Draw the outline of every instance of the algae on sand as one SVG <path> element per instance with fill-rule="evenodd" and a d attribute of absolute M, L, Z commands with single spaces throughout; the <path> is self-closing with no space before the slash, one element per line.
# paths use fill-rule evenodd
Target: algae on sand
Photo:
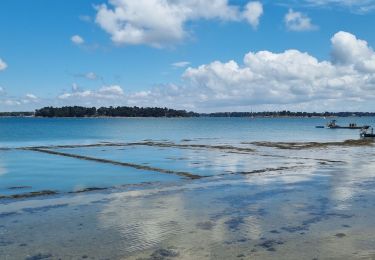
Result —
<path fill-rule="evenodd" d="M 328 148 L 332 146 L 352 147 L 369 146 L 373 145 L 374 144 L 374 140 L 366 139 L 360 139 L 356 140 L 350 139 L 351 140 L 347 140 L 340 142 L 269 142 L 265 141 L 261 142 L 243 142 L 243 144 L 251 144 L 256 146 L 276 148 L 279 149 L 301 150 L 303 149 L 324 148 Z"/>

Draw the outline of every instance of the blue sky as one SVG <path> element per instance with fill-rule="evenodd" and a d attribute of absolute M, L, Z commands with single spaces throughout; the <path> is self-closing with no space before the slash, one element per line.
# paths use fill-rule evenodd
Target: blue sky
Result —
<path fill-rule="evenodd" d="M 375 37 L 372 26 L 375 22 L 375 0 L 352 1 L 320 0 L 284 1 L 259 1 L 193 0 L 181 1 L 159 0 L 84 0 L 77 1 L 50 0 L 2 0 L 0 4 L 0 111 L 31 110 L 46 105 L 119 105 L 164 106 L 200 111 L 238 111 L 271 109 L 312 110 L 375 110 L 371 99 L 375 93 L 375 56 L 371 46 L 375 46 Z M 243 58 L 250 52 L 254 54 L 246 63 Z M 313 60 L 307 65 L 302 63 L 310 58 L 317 60 L 318 64 Z M 294 69 L 304 68 L 304 71 L 290 71 Z M 347 63 L 344 56 L 352 56 Z M 298 50 L 297 55 L 287 50 Z M 336 43 L 331 41 L 336 34 Z M 367 42 L 363 48 L 362 40 Z"/>

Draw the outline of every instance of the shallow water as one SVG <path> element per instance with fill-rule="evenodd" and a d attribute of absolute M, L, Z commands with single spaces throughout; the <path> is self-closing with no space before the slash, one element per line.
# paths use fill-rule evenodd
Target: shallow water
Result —
<path fill-rule="evenodd" d="M 373 190 L 375 186 L 375 154 L 373 143 L 347 145 L 339 142 L 348 139 L 358 139 L 358 131 L 344 130 L 315 129 L 321 119 L 79 119 L 0 119 L 1 129 L 0 144 L 11 149 L 0 150 L 0 238 L 0 259 L 259 259 L 370 259 L 375 257 L 375 200 Z M 320 142 L 335 141 L 340 143 L 295 150 L 290 147 L 279 149 L 276 142 Z M 52 190 L 53 194 L 41 196 L 28 196 L 33 192 Z M 27 125 L 37 126 L 38 135 L 34 135 L 29 128 L 17 129 Z M 258 140 L 272 142 L 267 146 L 257 145 Z M 371 122 L 372 118 L 358 118 L 356 122 Z M 69 131 L 63 134 L 63 125 L 70 125 Z M 179 172 L 188 173 L 202 178 L 192 178 Z M 46 146 L 37 150 L 28 146 Z M 93 144 L 84 148 L 81 144 Z M 70 147 L 55 147 L 64 144 Z M 50 134 L 42 134 L 54 129 Z M 266 136 L 265 132 L 275 133 Z"/>
<path fill-rule="evenodd" d="M 68 192 L 77 191 L 91 187 L 112 187 L 117 185 L 136 184 L 144 182 L 178 181 L 180 178 L 176 176 L 141 170 L 111 165 L 89 162 L 82 160 L 28 151 L 12 150 L 10 151 L 0 151 L 0 167 L 1 171 L 0 180 L 0 194 L 5 195 L 44 190 L 53 190 L 59 192 Z"/>
<path fill-rule="evenodd" d="M 318 125 L 325 125 L 329 119 L 319 118 L 187 118 L 183 119 L 177 118 L 166 119 L 162 118 L 83 118 L 79 119 L 59 118 L 0 118 L 0 146 L 18 146 L 74 143 L 72 144 L 92 143 L 107 141 L 121 142 L 126 141 L 138 141 L 146 139 L 180 141 L 184 139 L 204 139 L 213 140 L 218 139 L 223 142 L 236 143 L 243 141 L 332 141 L 356 138 L 360 135 L 358 130 L 342 130 L 320 129 L 314 127 Z M 352 122 L 359 124 L 375 125 L 375 119 L 371 117 L 362 117 L 360 118 L 339 118 L 338 124 L 346 125 Z"/>

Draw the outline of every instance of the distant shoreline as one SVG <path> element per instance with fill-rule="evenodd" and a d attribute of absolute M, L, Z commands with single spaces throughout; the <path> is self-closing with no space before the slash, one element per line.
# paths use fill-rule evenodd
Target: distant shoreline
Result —
<path fill-rule="evenodd" d="M 0 118 L 25 118 L 48 119 L 54 119 L 58 118 L 65 119 L 144 119 L 148 118 L 153 119 L 180 119 L 203 118 L 246 118 L 250 119 L 263 118 L 286 118 L 284 119 L 291 118 L 310 118 L 314 119 L 319 118 L 323 119 L 328 118 L 350 118 L 371 117 L 375 117 L 375 115 L 371 115 L 361 116 L 357 115 L 345 116 L 338 116 L 334 115 L 328 116 L 205 116 L 183 117 L 170 117 L 142 116 L 131 117 L 123 116 L 90 116 L 76 117 L 72 117 L 66 116 L 68 117 L 56 116 L 52 117 L 30 116 L 4 116 L 0 115 Z"/>
<path fill-rule="evenodd" d="M 344 117 L 375 117 L 375 112 L 309 112 L 275 111 L 251 112 L 225 112 L 203 113 L 197 113 L 192 111 L 169 109 L 171 108 L 145 107 L 102 107 L 98 108 L 94 107 L 68 106 L 64 107 L 45 107 L 35 110 L 35 112 L 28 111 L 14 112 L 0 112 L 0 117 L 5 118 L 3 117 L 48 118 L 191 118 L 195 117 L 214 118 L 296 118 L 321 118 Z"/>

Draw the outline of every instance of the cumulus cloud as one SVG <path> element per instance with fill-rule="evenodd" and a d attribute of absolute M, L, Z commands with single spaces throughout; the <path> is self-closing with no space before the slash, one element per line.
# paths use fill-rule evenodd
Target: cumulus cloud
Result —
<path fill-rule="evenodd" d="M 81 90 L 76 88 L 71 92 L 67 92 L 62 94 L 57 97 L 61 100 L 69 101 L 67 103 L 72 103 L 77 102 L 75 103 L 93 104 L 97 104 L 103 101 L 111 101 L 122 100 L 124 97 L 124 90 L 120 86 L 116 85 L 112 85 L 108 86 L 103 86 L 97 90 Z"/>
<path fill-rule="evenodd" d="M 97 6 L 96 23 L 104 30 L 110 34 L 113 42 L 119 44 L 145 44 L 157 47 L 167 46 L 180 41 L 188 35 L 185 29 L 186 22 L 202 19 L 215 19 L 225 21 L 239 21 L 245 19 L 254 27 L 258 26 L 260 16 L 264 12 L 260 2 L 253 2 L 246 5 L 244 13 L 243 14 L 238 6 L 230 5 L 227 0 L 214 0 L 210 1 L 194 0 L 140 0 L 136 1 L 130 0 L 109 0 L 110 5 L 104 4 Z"/>
<path fill-rule="evenodd" d="M 332 37 L 332 60 L 320 61 L 307 53 L 296 50 L 287 50 L 281 53 L 275 53 L 268 51 L 250 52 L 245 55 L 242 64 L 232 60 L 227 62 L 216 61 L 194 68 L 187 68 L 182 76 L 186 84 L 179 86 L 174 85 L 159 87 L 149 91 L 137 93 L 129 97 L 133 102 L 145 100 L 152 103 L 182 104 L 186 107 L 192 108 L 221 110 L 225 107 L 235 108 L 264 107 L 271 105 L 276 105 L 276 109 L 283 107 L 298 107 L 301 103 L 305 106 L 315 104 L 317 109 L 323 109 L 333 104 L 337 109 L 341 105 L 344 110 L 348 110 L 348 104 L 355 104 L 370 103 L 375 96 L 375 87 L 374 52 L 365 42 L 346 32 L 339 32 Z"/>
<path fill-rule="evenodd" d="M 79 45 L 80 45 L 84 43 L 84 39 L 80 36 L 79 35 L 75 35 L 71 37 L 71 40 L 74 44 Z"/>
<path fill-rule="evenodd" d="M 249 2 L 245 7 L 243 14 L 244 17 L 253 28 L 257 28 L 259 24 L 260 17 L 262 16 L 263 12 L 263 6 L 260 2 L 256 1 L 254 2 Z"/>
<path fill-rule="evenodd" d="M 245 54 L 242 62 L 231 60 L 225 62 L 215 61 L 195 67 L 186 68 L 182 75 L 182 84 L 168 84 L 156 86 L 151 89 L 135 92 L 124 91 L 123 87 L 116 85 L 103 86 L 94 90 L 77 89 L 59 96 L 60 104 L 106 106 L 115 105 L 164 106 L 199 111 L 248 110 L 268 110 L 291 109 L 311 111 L 340 110 L 374 110 L 373 101 L 375 97 L 375 52 L 366 42 L 347 32 L 339 32 L 331 37 L 331 58 L 327 60 L 319 60 L 308 53 L 297 50 L 291 49 L 278 53 L 267 51 L 249 52 Z M 14 105 L 20 100 L 13 100 Z"/>
<path fill-rule="evenodd" d="M 5 61 L 3 61 L 0 57 L 0 71 L 5 70 L 7 67 L 7 63 L 6 65 Z"/>
<path fill-rule="evenodd" d="M 284 20 L 286 26 L 288 30 L 295 31 L 307 31 L 314 30 L 318 28 L 317 26 L 312 24 L 311 19 L 306 15 L 300 12 L 296 12 L 291 9 L 289 9 L 288 13 L 285 15 Z"/>
<path fill-rule="evenodd" d="M 375 73 L 375 54 L 372 48 L 368 46 L 367 42 L 363 40 L 357 39 L 355 35 L 346 32 L 340 31 L 334 35 L 331 40 L 333 47 L 331 54 L 332 55 L 332 59 L 335 64 L 342 65 L 354 66 L 358 70 L 364 72 Z"/>

